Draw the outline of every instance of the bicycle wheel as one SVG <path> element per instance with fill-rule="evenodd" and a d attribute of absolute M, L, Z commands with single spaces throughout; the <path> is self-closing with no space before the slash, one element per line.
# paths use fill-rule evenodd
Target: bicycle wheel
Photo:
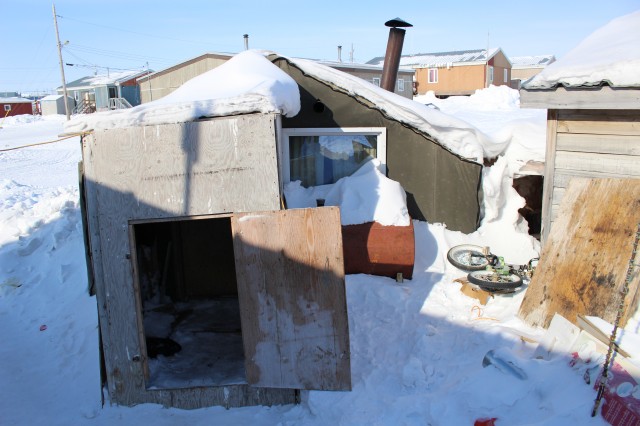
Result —
<path fill-rule="evenodd" d="M 514 273 L 504 274 L 500 274 L 494 271 L 482 270 L 484 271 L 473 271 L 468 274 L 468 281 L 482 288 L 490 291 L 495 290 L 514 289 L 520 287 L 523 283 L 522 278 L 518 275 Z"/>
<path fill-rule="evenodd" d="M 460 269 L 467 271 L 485 270 L 488 265 L 487 257 L 483 253 L 483 248 L 479 246 L 466 244 L 452 247 L 447 254 L 447 258 L 450 263 Z"/>

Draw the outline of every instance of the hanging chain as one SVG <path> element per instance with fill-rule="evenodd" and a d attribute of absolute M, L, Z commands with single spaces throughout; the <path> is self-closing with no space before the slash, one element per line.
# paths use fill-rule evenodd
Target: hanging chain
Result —
<path fill-rule="evenodd" d="M 621 292 L 621 297 L 613 328 L 610 336 L 608 350 L 604 363 L 603 370 L 600 380 L 597 394 L 591 416 L 595 418 L 603 396 L 608 376 L 609 366 L 613 354 L 617 332 L 625 307 L 625 300 L 629 290 L 629 286 L 633 276 L 633 270 L 637 265 L 635 264 L 636 254 L 640 238 L 640 224 L 638 222 L 636 234 L 631 255 L 629 261 L 625 280 L 623 288 Z"/>

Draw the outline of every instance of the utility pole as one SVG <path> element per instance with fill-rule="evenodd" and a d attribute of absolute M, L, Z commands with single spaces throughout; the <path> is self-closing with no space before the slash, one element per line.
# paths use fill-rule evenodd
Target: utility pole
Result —
<path fill-rule="evenodd" d="M 63 90 L 64 102 L 66 117 L 67 121 L 70 120 L 70 113 L 68 105 L 68 100 L 66 84 L 64 70 L 64 65 L 61 52 L 61 46 L 58 29 L 57 18 L 55 8 L 55 4 L 52 4 L 52 9 L 55 28 L 57 45 L 61 74 Z"/>

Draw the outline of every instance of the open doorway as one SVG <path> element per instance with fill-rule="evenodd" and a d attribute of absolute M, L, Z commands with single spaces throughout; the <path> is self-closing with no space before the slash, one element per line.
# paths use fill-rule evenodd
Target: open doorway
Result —
<path fill-rule="evenodd" d="M 146 351 L 146 387 L 159 389 L 225 385 L 246 383 L 243 345 L 230 216 L 216 216 L 203 218 L 180 218 L 164 221 L 139 221 L 131 224 L 132 240 L 135 247 L 134 270 L 142 315 L 139 325 Z"/>

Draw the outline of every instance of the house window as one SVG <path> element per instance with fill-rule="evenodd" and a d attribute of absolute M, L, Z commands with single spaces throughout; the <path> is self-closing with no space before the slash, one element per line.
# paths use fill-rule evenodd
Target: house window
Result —
<path fill-rule="evenodd" d="M 380 78 L 376 77 L 374 77 L 372 82 L 373 82 L 374 85 L 379 86 L 380 86 Z"/>
<path fill-rule="evenodd" d="M 404 79 L 398 79 L 397 82 L 397 90 L 400 92 L 404 92 L 404 83 L 405 83 Z"/>
<path fill-rule="evenodd" d="M 508 81 L 508 71 L 509 70 L 505 69 L 503 71 L 503 79 L 506 84 Z"/>
<path fill-rule="evenodd" d="M 428 71 L 428 83 L 438 83 L 438 69 L 436 68 L 430 68 Z"/>
<path fill-rule="evenodd" d="M 489 66 L 488 69 L 488 81 L 489 83 L 493 83 L 494 79 L 494 70 L 493 66 Z"/>
<path fill-rule="evenodd" d="M 289 158 L 283 165 L 283 180 L 287 182 L 300 180 L 305 187 L 333 184 L 343 177 L 349 176 L 358 170 L 362 165 L 375 158 L 380 161 L 380 171 L 386 175 L 386 128 L 297 128 L 295 129 L 283 129 L 283 158 Z"/>
<path fill-rule="evenodd" d="M 10 111 L 11 111 L 11 105 L 7 104 L 4 105 L 4 110 L 5 112 Z"/>

